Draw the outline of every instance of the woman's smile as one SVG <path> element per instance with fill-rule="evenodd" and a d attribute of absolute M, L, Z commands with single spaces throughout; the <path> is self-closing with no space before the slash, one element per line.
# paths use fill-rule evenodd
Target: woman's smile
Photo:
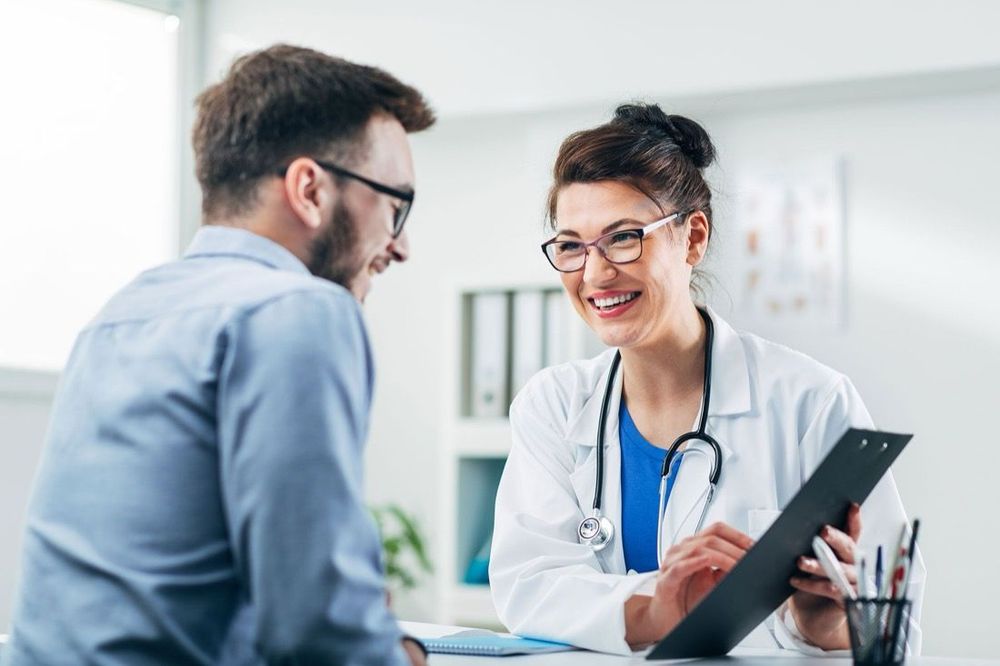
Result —
<path fill-rule="evenodd" d="M 590 295 L 586 300 L 597 316 L 603 319 L 618 317 L 630 309 L 643 294 L 639 291 L 601 291 Z"/>

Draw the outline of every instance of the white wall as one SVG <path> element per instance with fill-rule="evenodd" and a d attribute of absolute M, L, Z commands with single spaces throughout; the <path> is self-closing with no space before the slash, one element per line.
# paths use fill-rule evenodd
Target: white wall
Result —
<path fill-rule="evenodd" d="M 823 0 L 715 0 L 709 3 L 686 0 L 629 0 L 620 4 L 593 0 L 507 0 L 503 2 L 464 2 L 460 0 L 384 0 L 376 4 L 365 0 L 285 0 L 214 0 L 209 7 L 209 75 L 214 77 L 228 65 L 233 53 L 283 40 L 319 47 L 332 53 L 384 67 L 424 90 L 445 116 L 524 111 L 602 103 L 629 95 L 669 94 L 675 96 L 896 76 L 932 71 L 953 71 L 1000 63 L 1000 40 L 995 39 L 995 26 L 1000 24 L 1000 4 L 987 0 L 845 0 L 834 3 Z"/>
<path fill-rule="evenodd" d="M 5 633 L 10 621 L 12 598 L 17 573 L 22 537 L 24 511 L 26 507 L 34 474 L 39 460 L 56 380 L 52 373 L 22 372 L 0 369 L 0 455 L 2 459 L 0 466 L 0 565 L 0 633 Z"/>

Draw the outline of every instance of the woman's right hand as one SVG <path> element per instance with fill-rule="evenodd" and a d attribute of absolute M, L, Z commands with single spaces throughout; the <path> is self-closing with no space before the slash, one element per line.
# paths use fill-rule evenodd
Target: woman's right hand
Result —
<path fill-rule="evenodd" d="M 626 640 L 634 649 L 658 641 L 683 619 L 688 613 L 736 564 L 754 543 L 749 536 L 724 523 L 719 522 L 712 525 L 697 534 L 680 541 L 667 550 L 657 575 L 654 597 L 635 595 L 626 602 Z"/>

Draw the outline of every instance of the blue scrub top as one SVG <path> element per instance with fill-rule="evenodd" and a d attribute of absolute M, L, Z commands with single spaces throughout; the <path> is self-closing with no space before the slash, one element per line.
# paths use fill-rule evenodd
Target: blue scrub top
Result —
<path fill-rule="evenodd" d="M 656 540 L 660 471 L 667 451 L 647 441 L 637 429 L 623 400 L 619 414 L 619 436 L 621 448 L 622 537 L 626 569 L 641 573 L 657 570 Z M 671 463 L 672 470 L 666 491 L 668 501 L 683 455 L 681 451 Z"/>

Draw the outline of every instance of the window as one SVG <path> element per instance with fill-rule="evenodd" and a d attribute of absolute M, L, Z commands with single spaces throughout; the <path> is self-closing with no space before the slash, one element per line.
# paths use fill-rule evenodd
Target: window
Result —
<path fill-rule="evenodd" d="M 6 0 L 0 8 L 0 71 L 4 85 L 0 116 L 0 366 L 56 371 L 63 367 L 75 337 L 109 297 L 142 270 L 176 257 L 178 249 L 181 142 L 179 55 L 180 18 L 174 14 L 116 0 Z"/>

